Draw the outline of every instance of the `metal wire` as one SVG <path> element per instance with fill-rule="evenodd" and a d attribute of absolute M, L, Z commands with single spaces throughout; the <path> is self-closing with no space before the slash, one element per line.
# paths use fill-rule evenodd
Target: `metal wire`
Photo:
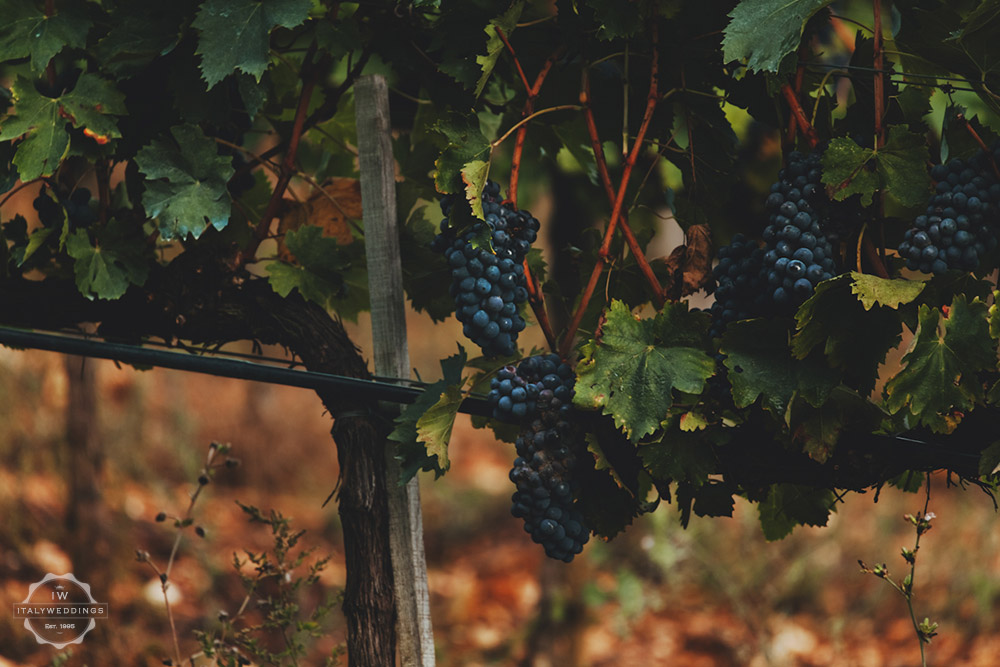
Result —
<path fill-rule="evenodd" d="M 107 341 L 74 334 L 60 334 L 11 328 L 0 326 L 0 345 L 18 348 L 38 349 L 88 357 L 108 359 L 123 363 L 167 368 L 204 374 L 304 388 L 336 394 L 352 400 L 375 403 L 385 401 L 406 404 L 414 403 L 422 392 L 421 387 L 405 386 L 411 380 L 399 378 L 367 380 L 307 370 L 299 370 L 246 359 L 271 360 L 286 364 L 288 360 L 253 355 L 204 353 L 200 354 L 170 352 L 159 348 L 167 346 L 160 344 L 155 348 Z M 919 448 L 925 452 L 934 453 L 952 460 L 979 461 L 979 455 L 958 451 L 944 444 L 923 440 L 904 433 L 895 435 L 868 434 L 862 437 L 871 445 Z M 490 416 L 493 410 L 484 396 L 474 395 L 464 399 L 458 411 L 471 415 Z M 224 355 L 241 357 L 228 358 Z"/>
<path fill-rule="evenodd" d="M 0 344 L 12 347 L 38 349 L 82 356 L 107 359 L 130 364 L 153 366 L 226 377 L 299 387 L 332 393 L 354 401 L 372 402 L 385 401 L 405 404 L 413 403 L 422 393 L 420 388 L 389 382 L 355 378 L 307 370 L 298 370 L 236 358 L 227 358 L 217 355 L 181 353 L 128 344 L 111 342 L 74 335 L 67 335 L 0 327 Z M 461 413 L 489 416 L 492 411 L 484 396 L 467 397 L 458 408 Z"/>

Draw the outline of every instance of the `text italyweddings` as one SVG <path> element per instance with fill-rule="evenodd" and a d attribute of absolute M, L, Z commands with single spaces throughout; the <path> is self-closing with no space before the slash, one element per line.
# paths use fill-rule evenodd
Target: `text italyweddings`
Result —
<path fill-rule="evenodd" d="M 58 616 L 79 616 L 84 617 L 95 616 L 102 617 L 107 614 L 107 605 L 79 604 L 35 604 L 14 604 L 14 618 Z"/>

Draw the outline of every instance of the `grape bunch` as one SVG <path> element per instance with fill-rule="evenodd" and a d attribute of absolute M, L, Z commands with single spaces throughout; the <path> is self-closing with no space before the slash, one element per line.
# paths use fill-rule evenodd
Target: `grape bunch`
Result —
<path fill-rule="evenodd" d="M 766 311 L 768 295 L 765 290 L 762 271 L 764 251 L 756 242 L 739 233 L 734 236 L 729 245 L 721 247 L 717 254 L 719 261 L 712 271 L 717 284 L 715 292 L 715 301 L 711 308 L 712 321 L 711 336 L 718 337 L 722 335 L 727 325 L 734 321 L 751 318 L 762 314 Z"/>
<path fill-rule="evenodd" d="M 68 197 L 64 198 L 62 204 L 46 192 L 46 186 L 42 185 L 38 195 L 33 201 L 33 206 L 38 214 L 39 220 L 44 227 L 48 228 L 61 227 L 65 219 L 68 219 L 71 229 L 87 228 L 97 220 L 97 215 L 90 206 L 91 194 L 90 190 L 82 187 L 74 190 Z"/>
<path fill-rule="evenodd" d="M 38 195 L 33 201 L 33 206 L 37 212 L 40 223 L 47 228 L 60 227 L 64 220 L 63 210 L 59 203 L 46 192 L 46 186 L 42 185 Z"/>
<path fill-rule="evenodd" d="M 65 210 L 72 229 L 85 229 L 97 221 L 97 215 L 90 206 L 91 194 L 89 189 L 81 187 L 73 191 L 65 202 Z"/>
<path fill-rule="evenodd" d="M 779 180 L 772 185 L 765 206 L 770 215 L 770 223 L 763 232 L 763 238 L 767 245 L 763 259 L 765 277 L 773 304 L 780 310 L 799 305 L 809 297 L 819 282 L 832 278 L 835 273 L 834 249 L 821 228 L 821 217 L 829 203 L 821 179 L 820 152 L 814 152 L 807 155 L 794 150 L 788 156 L 785 168 L 779 172 Z"/>
<path fill-rule="evenodd" d="M 590 531 L 574 499 L 576 472 L 579 464 L 575 452 L 580 441 L 580 433 L 573 423 L 571 403 L 575 378 L 573 371 L 554 354 L 524 359 L 515 371 L 514 377 L 524 380 L 527 395 L 527 387 L 534 387 L 535 398 L 515 405 L 534 405 L 535 416 L 516 440 L 517 455 L 509 477 L 516 487 L 512 500 L 511 514 L 524 520 L 524 528 L 535 542 L 542 545 L 547 556 L 569 563 L 588 540 Z M 506 377 L 500 383 L 512 380 Z"/>
<path fill-rule="evenodd" d="M 899 256 L 906 260 L 906 268 L 927 273 L 941 274 L 950 269 L 973 271 L 977 269 L 983 256 L 997 247 L 998 220 L 996 215 L 1000 209 L 1000 185 L 994 173 L 991 159 L 1000 162 L 1000 142 L 988 153 L 980 150 L 967 160 L 956 158 L 932 167 L 931 176 L 936 183 L 935 192 L 931 197 L 925 213 L 916 217 L 911 228 L 906 231 L 898 247 Z"/>
<path fill-rule="evenodd" d="M 478 345 L 486 356 L 509 356 L 515 352 L 517 335 L 526 325 L 519 312 L 519 306 L 527 300 L 526 281 L 522 264 L 539 230 L 539 222 L 528 213 L 500 203 L 500 186 L 489 180 L 482 193 L 484 220 L 477 221 L 460 235 L 456 234 L 449 221 L 453 200 L 446 198 L 440 203 L 445 217 L 441 224 L 441 232 L 432 242 L 432 249 L 444 254 L 453 274 L 450 293 L 454 297 L 457 317 L 463 324 L 463 334 Z M 487 247 L 476 247 L 474 240 L 488 234 L 493 252 Z"/>
<path fill-rule="evenodd" d="M 521 361 L 517 366 L 509 365 L 502 368 L 492 380 L 488 400 L 493 409 L 494 418 L 505 421 L 518 422 L 536 417 L 539 403 L 546 409 L 568 414 L 573 394 L 575 376 L 571 368 L 555 354 L 540 356 L 530 357 Z"/>

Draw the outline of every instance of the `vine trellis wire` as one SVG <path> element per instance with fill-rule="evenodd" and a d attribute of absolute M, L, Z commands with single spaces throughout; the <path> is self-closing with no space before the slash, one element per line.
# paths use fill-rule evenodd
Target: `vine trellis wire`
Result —
<path fill-rule="evenodd" d="M 332 392 L 371 402 L 374 406 L 381 401 L 405 404 L 414 403 L 421 394 L 426 383 L 399 378 L 362 379 L 288 367 L 289 360 L 247 354 L 208 352 L 203 349 L 185 348 L 188 352 L 171 352 L 158 343 L 151 347 L 108 341 L 87 336 L 0 327 L 0 345 L 14 348 L 35 349 L 87 357 L 106 359 L 128 364 L 166 368 L 203 374 Z M 890 435 L 871 435 L 865 438 L 871 445 L 919 449 L 943 456 L 944 468 L 948 461 L 968 464 L 980 457 L 909 433 Z M 485 396 L 473 394 L 466 397 L 459 407 L 459 413 L 490 417 L 492 410 Z"/>

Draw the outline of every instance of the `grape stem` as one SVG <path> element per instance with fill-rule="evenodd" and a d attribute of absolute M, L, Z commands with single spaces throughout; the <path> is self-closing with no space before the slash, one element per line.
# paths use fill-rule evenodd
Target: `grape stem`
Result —
<path fill-rule="evenodd" d="M 237 270 L 252 260 L 260 243 L 268 236 L 271 222 L 280 209 L 282 198 L 296 170 L 294 169 L 295 159 L 306 121 L 306 117 L 313 91 L 325 67 L 316 66 L 313 62 L 316 46 L 315 41 L 310 47 L 304 58 L 301 70 L 303 83 L 290 137 L 287 151 L 279 167 L 279 175 L 268 204 L 254 230 L 253 236 L 248 244 L 234 259 L 233 271 Z"/>
<path fill-rule="evenodd" d="M 555 62 L 564 53 L 565 47 L 561 45 L 549 56 L 537 74 L 533 85 L 529 86 L 518 58 L 511 44 L 501 30 L 497 28 L 498 33 L 514 60 L 525 84 L 527 96 L 522 112 L 522 121 L 510 130 L 517 130 L 513 152 L 508 194 L 512 205 L 517 210 L 517 196 L 521 163 L 528 125 L 527 121 L 534 117 L 534 103 L 546 78 Z M 551 350 L 555 351 L 557 347 L 556 337 L 553 331 L 544 302 L 544 296 L 536 278 L 532 275 L 526 257 L 523 263 L 524 272 L 530 303 L 536 319 L 544 334 Z"/>
<path fill-rule="evenodd" d="M 520 120 L 499 138 L 491 143 L 490 148 L 494 149 L 501 144 L 515 132 L 520 129 L 536 117 L 553 112 L 564 110 L 577 110 L 581 109 L 581 105 L 570 104 L 566 104 L 546 108 L 533 113 Z"/>
<path fill-rule="evenodd" d="M 966 130 L 987 156 L 994 172 L 998 179 L 1000 179 L 1000 169 L 994 159 L 992 152 L 985 144 L 983 140 L 975 129 L 968 121 L 964 114 L 959 114 L 958 119 L 963 123 Z"/>
<path fill-rule="evenodd" d="M 622 232 L 628 244 L 651 284 L 658 305 L 663 306 L 664 292 L 648 264 L 643 253 L 623 216 L 623 207 L 625 195 L 632 172 L 643 146 L 643 141 L 659 99 L 658 88 L 658 32 L 655 22 L 652 27 L 652 53 L 649 88 L 646 106 L 642 121 L 624 165 L 618 189 L 613 199 L 612 211 L 595 266 L 560 345 L 560 355 L 566 357 L 571 349 L 574 338 L 598 283 L 601 274 L 609 259 L 609 251 L 616 227 L 621 222 Z M 589 101 L 587 70 L 584 68 L 584 84 L 581 97 L 599 171 L 610 199 L 613 189 Z"/>
<path fill-rule="evenodd" d="M 881 0 L 873 0 L 873 12 L 874 16 L 873 37 L 874 100 L 875 130 L 877 137 L 877 145 L 880 149 L 885 143 L 884 112 L 884 88 L 883 55 L 882 12 Z"/>
<path fill-rule="evenodd" d="M 538 74 L 533 85 L 527 89 L 527 97 L 522 112 L 522 119 L 530 117 L 534 110 L 534 103 L 548 74 L 556 60 L 561 56 L 565 49 L 561 45 L 552 53 L 543 65 Z M 512 157 L 512 162 L 509 183 L 509 197 L 515 209 L 517 209 L 517 195 L 521 162 L 527 131 L 527 124 L 519 126 Z M 516 61 L 516 55 L 509 43 L 505 42 Z"/>
<path fill-rule="evenodd" d="M 518 57 L 507 37 L 499 25 L 494 25 L 494 29 L 507 49 L 512 55 L 515 65 L 526 91 L 530 94 L 531 88 L 526 75 Z"/>
<path fill-rule="evenodd" d="M 819 144 L 819 139 L 816 131 L 807 118 L 794 90 L 790 84 L 784 83 L 781 89 L 799 128 L 807 142 L 810 148 L 815 148 Z"/>

